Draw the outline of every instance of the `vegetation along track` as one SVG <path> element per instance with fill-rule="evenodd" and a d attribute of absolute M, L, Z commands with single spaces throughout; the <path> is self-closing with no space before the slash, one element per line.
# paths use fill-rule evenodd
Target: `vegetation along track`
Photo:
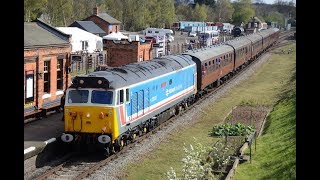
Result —
<path fill-rule="evenodd" d="M 107 158 L 96 156 L 88 156 L 84 157 L 77 153 L 70 153 L 66 158 L 65 162 L 49 170 L 43 174 L 33 179 L 83 179 L 85 178 L 110 162 L 116 159 L 128 151 L 134 146 L 140 143 L 145 139 L 146 139 L 172 122 L 176 119 L 183 115 L 186 110 L 195 108 L 205 100 L 213 95 L 226 85 L 233 79 L 245 73 L 245 69 L 249 67 L 256 62 L 260 59 L 254 61 L 249 65 L 244 68 L 234 76 L 229 79 L 229 80 L 222 84 L 218 87 L 214 88 L 204 96 L 195 103 L 190 105 L 184 109 L 177 115 L 173 117 L 156 127 L 151 131 L 143 135 L 139 136 L 125 146 L 118 152 L 112 155 Z M 286 32 L 281 34 L 277 43 L 266 51 L 267 52 L 277 47 L 283 46 L 288 43 L 279 43 L 285 40 L 288 36 L 292 36 L 294 32 Z M 260 57 L 264 54 L 263 52 Z"/>

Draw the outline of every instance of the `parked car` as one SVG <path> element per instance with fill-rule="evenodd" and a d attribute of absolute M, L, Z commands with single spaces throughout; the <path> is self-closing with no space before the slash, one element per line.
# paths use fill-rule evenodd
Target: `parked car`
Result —
<path fill-rule="evenodd" d="M 197 35 L 197 33 L 195 32 L 190 32 L 189 35 L 189 37 L 196 37 Z"/>

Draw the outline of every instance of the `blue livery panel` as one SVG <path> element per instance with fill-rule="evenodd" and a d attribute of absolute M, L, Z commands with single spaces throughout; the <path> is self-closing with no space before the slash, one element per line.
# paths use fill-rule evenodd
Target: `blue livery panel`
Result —
<path fill-rule="evenodd" d="M 130 91 L 130 102 L 126 104 L 125 112 L 126 116 L 126 123 L 130 123 L 137 120 L 145 115 L 153 112 L 161 107 L 166 106 L 168 103 L 176 101 L 188 93 L 196 91 L 195 80 L 195 72 L 196 74 L 195 64 L 169 74 L 159 77 L 153 79 L 139 84 L 135 86 L 129 87 Z"/>

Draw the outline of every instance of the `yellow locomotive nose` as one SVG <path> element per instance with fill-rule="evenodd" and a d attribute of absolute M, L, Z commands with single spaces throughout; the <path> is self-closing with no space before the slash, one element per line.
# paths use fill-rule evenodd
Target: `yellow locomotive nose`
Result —
<path fill-rule="evenodd" d="M 115 119 L 112 115 L 114 110 L 115 109 L 111 107 L 91 106 L 66 106 L 65 109 L 65 130 L 66 132 L 97 133 L 112 133 L 112 130 L 115 124 L 114 119 Z"/>

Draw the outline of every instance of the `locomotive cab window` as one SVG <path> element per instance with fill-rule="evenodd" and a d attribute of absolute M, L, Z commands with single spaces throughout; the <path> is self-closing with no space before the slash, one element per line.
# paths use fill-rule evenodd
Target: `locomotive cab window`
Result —
<path fill-rule="evenodd" d="M 87 103 L 88 101 L 89 94 L 89 90 L 70 90 L 68 93 L 68 103 Z"/>
<path fill-rule="evenodd" d="M 92 93 L 91 97 L 91 101 L 92 103 L 103 104 L 112 104 L 113 100 L 113 92 L 111 91 L 105 91 L 97 90 L 93 90 Z"/>

